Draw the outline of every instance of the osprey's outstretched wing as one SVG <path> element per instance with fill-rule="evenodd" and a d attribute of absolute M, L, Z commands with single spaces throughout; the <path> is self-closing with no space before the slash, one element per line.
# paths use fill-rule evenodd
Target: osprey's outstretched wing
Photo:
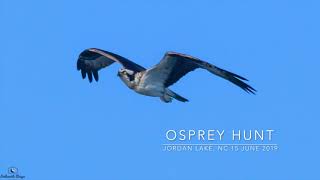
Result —
<path fill-rule="evenodd" d="M 97 82 L 99 78 L 98 75 L 98 71 L 103 68 L 108 66 L 115 62 L 117 62 L 121 64 L 124 68 L 129 69 L 133 71 L 138 72 L 145 70 L 145 68 L 121 56 L 113 53 L 95 48 L 91 48 L 83 51 L 79 56 L 77 63 L 77 69 L 81 71 L 82 77 L 83 79 L 88 75 L 89 82 L 92 82 L 92 75 Z"/>
<path fill-rule="evenodd" d="M 198 68 L 206 69 L 210 72 L 227 80 L 238 86 L 247 92 L 255 94 L 256 90 L 249 85 L 245 83 L 246 79 L 236 74 L 227 71 L 217 67 L 209 63 L 196 58 L 191 56 L 173 52 L 167 52 L 159 64 L 147 71 L 143 79 L 147 83 L 154 81 L 155 82 L 159 82 L 163 83 L 165 87 L 169 87 L 176 82 L 185 75 L 190 72 Z"/>

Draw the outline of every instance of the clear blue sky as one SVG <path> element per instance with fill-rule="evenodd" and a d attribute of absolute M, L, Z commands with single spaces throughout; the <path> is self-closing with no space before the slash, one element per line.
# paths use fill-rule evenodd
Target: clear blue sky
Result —
<path fill-rule="evenodd" d="M 32 0 L 28 1 L 0 0 L 1 35 L 0 56 L 0 173 L 5 173 L 8 166 L 15 166 L 29 180 L 102 180 L 125 180 L 230 179 L 319 179 L 318 131 L 319 123 L 319 96 L 320 38 L 319 11 L 320 5 L 318 1 L 279 0 L 257 1 L 253 0 L 235 1 L 180 1 L 174 0 L 148 1 L 144 0 L 130 1 L 115 0 L 67 1 L 62 0 L 48 1 Z M 257 96 L 249 95 L 230 83 L 200 70 L 194 71 L 171 88 L 188 99 L 189 103 L 174 102 L 170 104 L 161 103 L 159 99 L 139 95 L 126 88 L 116 75 L 119 65 L 114 65 L 100 72 L 100 82 L 91 84 L 81 79 L 75 65 L 79 52 L 90 47 L 95 47 L 118 53 L 146 67 L 156 64 L 167 50 L 176 51 L 195 56 L 248 78 L 258 92 Z M 270 128 L 278 130 L 274 142 L 279 144 L 281 150 L 270 153 L 198 153 L 194 152 L 170 153 L 161 151 L 161 144 L 165 142 L 164 134 L 167 129 L 193 129 L 236 129 Z"/>

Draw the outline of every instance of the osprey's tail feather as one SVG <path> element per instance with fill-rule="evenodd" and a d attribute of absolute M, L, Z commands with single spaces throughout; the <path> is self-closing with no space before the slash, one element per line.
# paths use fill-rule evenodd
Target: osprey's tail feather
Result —
<path fill-rule="evenodd" d="M 189 100 L 183 97 L 168 89 L 167 88 L 166 95 L 167 93 L 170 97 L 174 98 L 179 101 L 184 102 L 188 102 Z"/>

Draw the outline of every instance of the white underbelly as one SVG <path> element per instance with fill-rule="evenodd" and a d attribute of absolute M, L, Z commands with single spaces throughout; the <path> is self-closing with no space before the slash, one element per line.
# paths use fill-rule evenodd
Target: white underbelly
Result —
<path fill-rule="evenodd" d="M 142 94 L 148 96 L 159 97 L 163 96 L 165 89 L 164 90 L 163 86 L 151 85 L 143 86 L 139 85 L 141 86 L 138 86 L 134 89 L 137 93 Z"/>

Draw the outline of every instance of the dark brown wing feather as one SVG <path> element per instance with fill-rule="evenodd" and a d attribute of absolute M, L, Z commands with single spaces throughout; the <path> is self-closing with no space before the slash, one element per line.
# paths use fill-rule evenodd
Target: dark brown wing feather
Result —
<path fill-rule="evenodd" d="M 244 90 L 249 93 L 253 93 L 254 94 L 256 90 L 249 85 L 242 81 L 246 81 L 248 80 L 238 75 L 228 71 L 224 70 L 213 65 L 209 63 L 188 55 L 172 52 L 167 52 L 159 64 L 149 71 L 147 77 L 150 79 L 155 79 L 154 76 L 160 77 L 158 78 L 163 81 L 165 87 L 168 87 L 177 82 L 181 78 L 188 73 L 198 68 L 206 69 L 206 70 L 227 80 L 238 86 Z"/>
<path fill-rule="evenodd" d="M 82 76 L 83 80 L 87 75 L 90 83 L 91 81 L 92 83 L 93 77 L 98 82 L 99 78 L 98 72 L 99 70 L 108 66 L 116 62 L 120 63 L 124 68 L 129 69 L 133 71 L 138 72 L 145 70 L 143 67 L 119 55 L 110 52 L 95 48 L 91 48 L 83 51 L 79 56 L 77 63 L 77 69 L 81 71 Z"/>

